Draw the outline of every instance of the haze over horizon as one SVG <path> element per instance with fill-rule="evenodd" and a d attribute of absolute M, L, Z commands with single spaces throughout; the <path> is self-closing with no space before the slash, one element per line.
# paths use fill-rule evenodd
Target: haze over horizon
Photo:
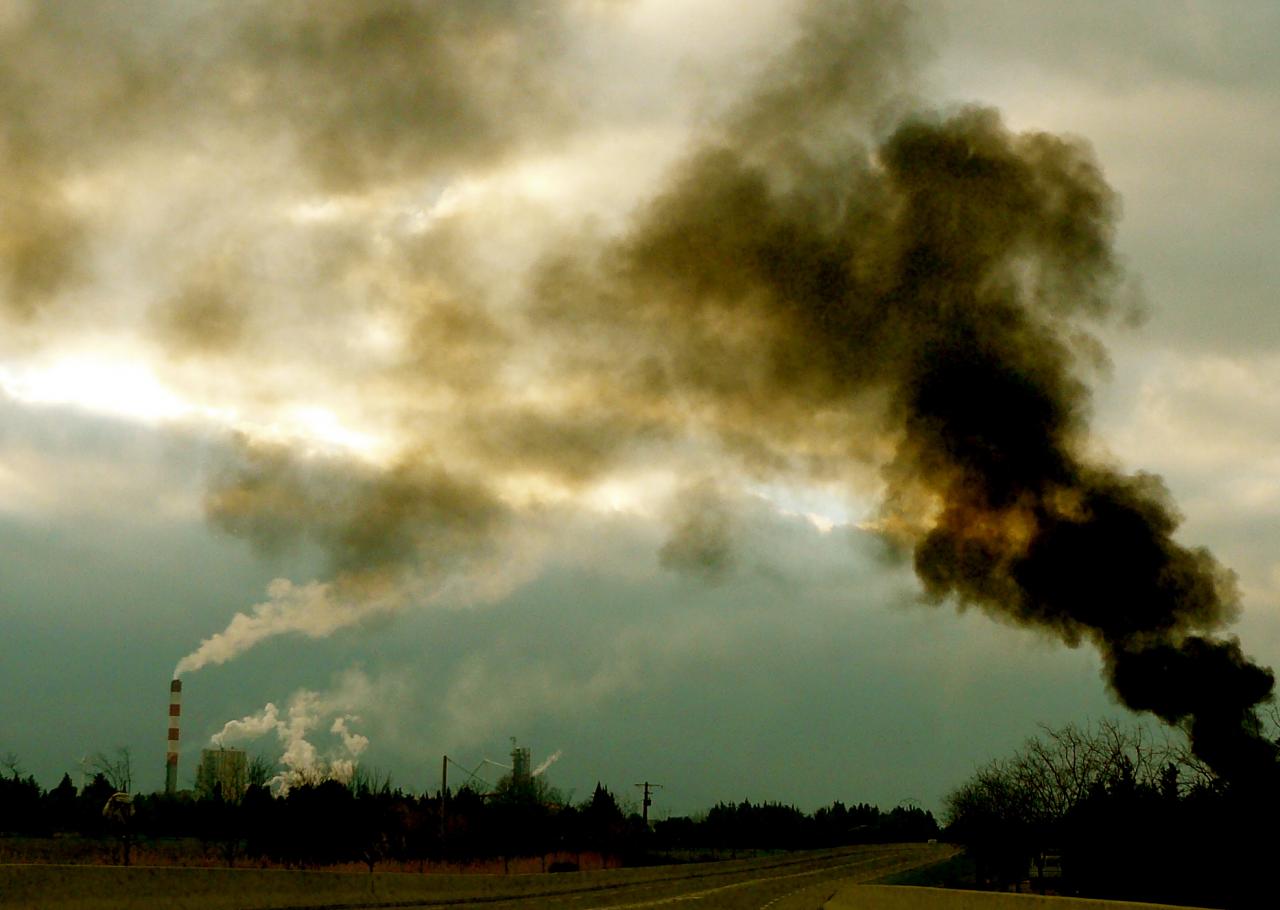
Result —
<path fill-rule="evenodd" d="M 126 21 L 107 2 L 0 2 L 0 553 L 0 745 L 48 787 L 87 754 L 130 746 L 139 790 L 160 787 L 167 685 L 176 665 L 185 682 L 182 779 L 194 776 L 195 753 L 232 720 L 227 741 L 298 763 L 360 759 L 413 790 L 436 788 L 440 755 L 502 759 L 511 735 L 542 759 L 562 749 L 549 779 L 582 799 L 598 779 L 625 796 L 639 780 L 663 782 L 659 811 L 691 812 L 721 800 L 918 802 L 936 811 L 947 790 L 1045 725 L 1128 716 L 1104 682 L 1149 633 L 1239 635 L 1243 653 L 1265 667 L 1280 664 L 1280 323 L 1273 303 L 1280 204 L 1279 12 L 1269 3 L 1101 4 L 719 2 L 373 3 L 354 6 L 140 2 Z M 1084 505 L 1132 496 L 1159 505 L 1161 567 L 1174 566 L 1184 606 L 1136 632 L 1039 609 L 1026 528 L 1073 524 Z M 1018 458 L 946 457 L 934 411 L 951 376 L 934 368 L 968 331 L 977 357 L 1012 355 L 1036 393 L 1014 437 Z M 999 172 L 976 199 L 929 207 L 939 187 L 928 169 L 956 147 Z M 1026 332 L 944 322 L 938 275 Z M 991 619 L 1005 609 L 1059 636 Z M 996 569 L 974 570 L 974 539 L 982 548 Z"/>

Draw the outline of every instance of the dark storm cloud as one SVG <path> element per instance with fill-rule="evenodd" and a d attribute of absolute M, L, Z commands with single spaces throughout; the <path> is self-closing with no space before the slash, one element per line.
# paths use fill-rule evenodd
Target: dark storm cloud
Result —
<path fill-rule="evenodd" d="M 25 319 L 33 316 L 48 299 L 77 276 L 77 258 L 82 254 L 84 231 L 63 203 L 55 184 L 38 169 L 30 169 L 0 148 L 0 163 L 7 185 L 0 192 L 0 307 L 10 315 Z"/>
<path fill-rule="evenodd" d="M 498 322 L 485 312 L 478 296 L 470 300 L 458 299 L 452 290 L 441 296 L 428 295 L 412 308 L 408 329 L 409 354 L 402 362 L 401 380 L 410 384 L 442 385 L 470 393 L 493 384 L 499 379 L 504 355 L 515 342 Z"/>
<path fill-rule="evenodd" d="M 26 29 L 22 21 L 6 22 L 0 33 L 0 308 L 18 318 L 31 318 L 44 302 L 74 276 L 82 251 L 83 229 L 67 201 L 61 179 L 71 161 L 69 127 L 64 118 L 50 122 L 41 112 L 64 101 L 56 85 L 48 85 L 42 78 L 50 68 L 48 40 Z M 65 106 L 75 108 L 74 97 Z"/>
<path fill-rule="evenodd" d="M 759 66 L 759 80 L 701 135 L 618 237 L 561 237 L 530 282 L 529 300 L 497 300 L 490 235 L 463 229 L 434 208 L 422 228 L 371 228 L 365 238 L 329 226 L 385 194 L 429 208 L 433 186 L 535 148 L 570 124 L 558 56 L 567 6 L 501 2 L 261 3 L 225 7 L 148 5 L 144 27 L 131 28 L 102 3 L 39 6 L 1 34 L 4 184 L 0 266 L 9 311 L 31 315 L 84 267 L 96 222 L 72 201 L 149 148 L 202 149 L 263 169 L 240 189 L 257 216 L 219 209 L 212 219 L 235 238 L 229 257 L 201 250 L 150 308 L 156 340 L 175 356 L 205 350 L 267 370 L 274 345 L 303 351 L 350 402 L 391 411 L 400 454 L 381 469 L 252 443 L 239 464 L 216 478 L 207 505 L 215 525 L 267 547 L 302 538 L 324 548 L 338 580 L 448 572 L 488 549 L 515 509 L 504 496 L 533 474 L 569 493 L 652 452 L 682 472 L 685 451 L 711 445 L 757 479 L 842 480 L 868 461 L 884 469 L 884 526 L 911 549 L 926 592 L 1101 648 L 1114 690 L 1132 706 L 1187 725 L 1203 754 L 1232 771 L 1229 728 L 1247 738 L 1253 703 L 1270 693 L 1270 676 L 1213 635 L 1239 610 L 1233 577 L 1208 554 L 1175 541 L 1179 518 L 1157 481 L 1123 474 L 1086 458 L 1095 324 L 1129 315 L 1113 243 L 1119 203 L 1085 141 L 1038 132 L 1012 132 L 990 108 L 931 111 L 911 98 L 918 51 L 906 3 L 872 1 L 805 4 L 795 41 Z M 690 497 L 660 558 L 670 566 L 716 575 L 732 562 L 731 531 L 720 500 Z M 325 631 L 338 626 L 329 590 L 279 587 L 236 642 L 254 642 L 319 604 Z M 367 366 L 359 334 L 375 316 L 392 321 L 396 351 Z M 1134 680 L 1173 676 L 1161 701 Z M 209 645 L 228 660 L 231 638 Z M 270 185 L 271 205 L 250 197 Z M 275 223 L 297 232 L 278 242 Z"/>
<path fill-rule="evenodd" d="M 463 3 L 387 0 L 367 3 L 253 2 L 224 5 L 145 2 L 127 7 L 101 0 L 12 5 L 0 23 L 0 305 L 13 316 L 31 317 L 76 278 L 84 278 L 103 213 L 75 198 L 74 190 L 166 149 L 178 161 L 223 156 L 256 166 L 282 149 L 297 165 L 279 166 L 272 187 L 357 194 L 409 178 L 441 178 L 487 166 L 528 145 L 562 133 L 571 121 L 566 84 L 556 70 L 564 26 L 564 4 L 487 1 Z M 166 305 L 164 315 L 206 314 L 218 291 Z"/>
<path fill-rule="evenodd" d="M 1103 652 L 1113 691 L 1130 706 L 1187 725 L 1197 749 L 1223 773 L 1236 773 L 1273 750 L 1255 740 L 1253 706 L 1271 695 L 1271 673 L 1244 660 L 1236 645 L 1202 637 L 1233 619 L 1239 609 L 1233 576 L 1206 553 L 1172 539 L 1180 520 L 1158 480 L 1126 476 L 1084 458 L 1090 395 L 1081 377 L 1099 354 L 1087 323 L 1129 315 L 1113 245 L 1119 203 L 1085 142 L 1043 133 L 1011 133 L 994 110 L 908 114 L 882 130 L 869 120 L 897 97 L 893 80 L 865 78 L 864 63 L 883 78 L 886 70 L 858 48 L 902 46 L 896 5 L 860 4 L 841 11 L 868 31 L 856 38 L 813 28 L 833 14 L 813 18 L 792 51 L 767 70 L 765 84 L 676 169 L 666 187 L 639 213 L 629 232 L 595 255 L 563 257 L 545 268 L 541 287 L 549 319 L 614 327 L 598 350 L 600 374 L 657 359 L 665 385 L 739 452 L 782 449 L 776 468 L 804 469 L 784 450 L 824 430 L 823 414 L 878 409 L 878 428 L 897 450 L 886 468 L 886 525 L 905 535 L 926 590 L 1059 635 L 1070 644 L 1089 639 Z M 1161 700 L 1140 693 L 1147 673 L 1157 673 Z M 813 64 L 827 58 L 850 60 L 847 70 Z"/>
<path fill-rule="evenodd" d="M 409 566 L 443 570 L 486 551 L 493 535 L 507 518 L 507 510 L 484 484 L 445 469 L 427 456 L 408 457 L 389 469 L 375 470 L 341 459 L 304 458 L 288 448 L 245 443 L 237 460 L 216 476 L 205 501 L 208 515 L 217 526 L 269 551 L 307 541 L 324 549 L 339 577 L 393 574 Z"/>
<path fill-rule="evenodd" d="M 245 273 L 239 256 L 215 256 L 204 265 L 190 269 L 174 293 L 154 307 L 151 314 L 156 333 L 168 350 L 180 355 L 185 352 L 223 352 L 235 349 L 246 336 L 254 290 L 252 280 Z"/>
<path fill-rule="evenodd" d="M 293 2 L 256 3 L 234 31 L 238 52 L 222 71 L 235 117 L 245 117 L 261 130 L 286 134 L 327 189 L 341 191 L 445 167 L 467 166 L 508 152 L 536 135 L 552 133 L 567 123 L 568 105 L 552 74 L 559 39 L 558 4 L 494 0 L 465 3 L 441 3 L 392 0 L 361 4 Z"/>
<path fill-rule="evenodd" d="M 459 424 L 469 452 L 491 470 L 501 473 L 531 472 L 546 475 L 571 486 L 585 483 L 598 478 L 618 463 L 619 459 L 647 442 L 659 442 L 669 438 L 669 430 L 658 422 L 646 422 L 643 416 L 601 413 L 593 411 L 574 413 L 573 409 L 499 408 L 467 416 Z"/>
<path fill-rule="evenodd" d="M 680 493 L 673 505 L 672 526 L 669 536 L 659 551 L 659 562 L 663 567 L 709 581 L 720 581 L 731 571 L 735 563 L 734 540 L 735 517 L 732 505 L 711 481 L 694 484 Z"/>

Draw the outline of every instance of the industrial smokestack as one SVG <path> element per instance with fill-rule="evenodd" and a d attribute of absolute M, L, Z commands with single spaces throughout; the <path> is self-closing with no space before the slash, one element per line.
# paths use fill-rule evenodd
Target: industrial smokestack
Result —
<path fill-rule="evenodd" d="M 171 683 L 168 716 L 168 736 L 166 762 L 165 791 L 166 795 L 175 795 L 177 787 L 177 774 L 179 751 L 180 710 L 182 684 L 180 679 L 174 678 Z"/>
<path fill-rule="evenodd" d="M 530 783 L 532 777 L 531 770 L 531 749 L 518 746 L 514 737 L 512 737 L 511 759 L 512 763 L 512 784 L 525 785 Z"/>

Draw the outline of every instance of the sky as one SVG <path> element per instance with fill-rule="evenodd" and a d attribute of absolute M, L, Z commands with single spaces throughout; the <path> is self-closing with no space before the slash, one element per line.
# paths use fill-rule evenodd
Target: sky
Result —
<path fill-rule="evenodd" d="M 1137 638 L 1107 621 L 1063 614 L 1032 578 L 1039 530 L 1081 526 L 1115 500 L 1154 518 L 1162 561 L 1188 592 L 1157 625 L 1160 642 L 1238 636 L 1242 653 L 1264 667 L 1280 664 L 1280 320 L 1274 307 L 1280 222 L 1280 11 L 1270 2 L 668 2 L 664 0 L 331 4 L 0 0 L 0 748 L 47 787 L 97 753 L 130 748 L 138 790 L 162 786 L 169 679 L 184 679 L 182 783 L 213 738 L 280 760 L 285 772 L 358 761 L 416 792 L 438 788 L 440 757 L 505 762 L 514 736 L 565 794 L 584 799 L 598 781 L 633 799 L 637 781 L 658 782 L 657 815 L 694 812 L 721 801 L 916 803 L 936 811 L 968 774 L 1047 726 L 1134 717 L 1120 702 L 1182 717 L 1128 689 L 1120 666 Z M 1049 403 L 1034 425 L 949 359 L 999 357 Z M 1096 598 L 1114 566 L 1096 550 L 1044 584 Z M 952 433 L 941 400 L 996 441 L 976 454 Z"/>

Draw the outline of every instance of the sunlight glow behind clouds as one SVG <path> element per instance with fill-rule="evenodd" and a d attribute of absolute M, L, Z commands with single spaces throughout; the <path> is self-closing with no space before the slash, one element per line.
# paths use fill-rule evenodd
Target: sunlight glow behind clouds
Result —
<path fill-rule="evenodd" d="M 201 507 L 197 473 L 221 466 L 229 436 L 290 450 L 299 476 L 331 458 L 333 475 L 358 477 L 352 488 L 317 488 L 318 515 L 352 489 L 386 490 L 349 523 L 302 528 L 299 548 L 379 542 L 366 528 L 384 517 L 390 542 L 424 540 L 423 558 L 433 559 L 440 540 L 415 532 L 435 516 L 431 497 L 416 515 L 413 486 L 376 483 L 404 463 L 439 461 L 464 484 L 482 481 L 520 543 L 482 572 L 452 579 L 435 603 L 487 605 L 425 631 L 406 663 L 454 667 L 433 685 L 458 696 L 459 728 L 474 740 L 570 713 L 548 703 L 575 688 L 586 723 L 601 720 L 611 699 L 662 700 L 726 648 L 748 656 L 755 637 L 786 646 L 802 612 L 820 602 L 828 662 L 856 661 L 863 628 L 840 617 L 897 608 L 917 589 L 900 577 L 901 597 L 874 587 L 891 569 L 870 560 L 844 573 L 851 538 L 870 551 L 870 531 L 891 528 L 876 512 L 883 484 L 874 467 L 766 483 L 724 454 L 711 433 L 676 444 L 655 433 L 621 454 L 615 442 L 636 427 L 580 421 L 591 413 L 678 424 L 681 407 L 637 409 L 636 380 L 659 373 L 621 362 L 598 398 L 558 367 L 519 296 L 538 257 L 625 229 L 700 128 L 720 114 L 796 30 L 794 3 L 576 3 L 564 50 L 580 121 L 505 148 L 502 130 L 473 157 L 435 148 L 434 132 L 383 119 L 312 60 L 233 57 L 230 77 L 215 66 L 197 73 L 215 96 L 220 76 L 245 81 L 224 110 L 166 84 L 124 138 L 107 129 L 50 179 L 96 237 L 80 285 L 60 287 L 23 331 L 56 345 L 33 353 L 14 344 L 0 358 L 0 392 L 52 428 L 109 416 L 118 435 L 156 444 L 188 431 L 210 449 L 193 458 L 182 518 L 194 526 Z M 1274 143 L 1258 131 L 1276 108 L 1271 83 L 1216 82 L 1194 67 L 1160 69 L 1167 31 L 1147 29 L 1142 7 L 1124 6 L 1107 35 L 1054 27 L 1070 13 L 1027 4 L 977 18 L 961 4 L 944 4 L 957 40 L 934 73 L 944 103 L 993 102 L 1014 126 L 1085 135 L 1126 203 L 1120 242 L 1153 294 L 1154 319 L 1115 353 L 1120 395 L 1100 400 L 1102 442 L 1125 468 L 1165 472 L 1190 521 L 1186 541 L 1213 545 L 1242 576 L 1251 631 L 1266 627 L 1264 658 L 1275 655 L 1278 581 L 1273 556 L 1240 558 L 1273 538 L 1280 491 L 1274 359 L 1237 357 L 1232 342 L 1275 345 L 1249 301 L 1270 300 L 1269 274 L 1241 237 L 1266 250 L 1277 191 Z M 105 502 L 129 523 L 162 510 L 165 493 L 138 455 L 112 441 L 86 467 L 0 428 L 0 498 L 56 558 L 68 502 Z M 949 614 L 924 617 L 893 644 L 902 653 L 963 627 L 972 648 L 936 647 L 897 670 L 939 691 L 954 740 L 986 759 L 970 719 L 991 713 L 973 695 L 983 679 L 1033 674 L 1038 659 L 995 664 L 1024 646 L 1013 632 Z M 351 146 L 372 155 L 336 189 L 314 175 L 342 158 L 310 159 L 310 122 L 297 120 L 298 144 L 273 128 L 294 112 L 257 107 L 276 78 L 285 90 L 317 84 L 351 116 L 356 137 L 386 136 L 401 154 L 388 166 L 378 143 Z M 723 483 L 725 536 L 752 544 L 724 576 L 670 580 L 657 554 L 690 491 L 683 477 Z M 571 549 L 582 581 L 539 617 L 549 643 L 510 662 L 490 637 L 448 637 L 467 622 L 481 625 L 525 585 L 554 574 L 559 547 Z M 150 648 L 156 674 L 239 612 L 248 624 L 268 578 L 292 577 L 296 601 L 315 567 L 281 566 L 283 545 L 253 551 L 265 577 L 205 601 L 199 583 L 152 611 L 199 615 L 190 640 Z M 673 620 L 664 607 L 709 602 L 736 583 L 735 598 L 776 614 L 763 633 L 726 608 L 723 636 Z M 290 630 L 345 628 L 350 617 L 298 612 Z M 0 30 L 21 28 L 38 6 L 0 0 Z M 575 334 L 560 353 L 587 353 L 603 327 L 565 322 Z M 840 705 L 852 713 L 894 681 L 868 680 Z M 377 635 L 376 623 L 320 647 L 359 650 Z M 1169 312 L 1196 314 L 1204 336 L 1169 333 Z M 672 675 L 659 690 L 628 649 L 635 647 Z M 235 51 L 235 36 L 217 29 L 197 58 Z M 1237 31 L 1222 25 L 1191 44 L 1197 57 Z M 750 383 L 753 361 L 744 356 L 725 372 L 730 385 Z M 798 431 L 794 452 L 817 461 L 832 455 Z M 325 660 L 302 650 L 290 672 L 304 678 Z M 583 640 L 578 602 L 590 602 L 597 641 Z M 101 327 L 138 350 L 89 346 Z M 606 540 L 624 532 L 642 541 L 631 552 L 610 552 Z M 155 554 L 140 545 L 127 571 L 147 575 Z M 221 717 L 240 716 L 269 693 L 252 691 Z M 921 3 L 920 27 L 932 38 L 938 4 Z M 575 537 L 561 535 L 566 515 L 593 528 Z M 728 430 L 749 431 L 757 415 L 745 408 Z M 704 691 L 724 682 L 727 662 L 708 672 Z M 1127 76 L 1114 86 L 1098 58 Z M 298 493 L 285 482 L 267 506 Z M 244 4 L 230 19 L 272 6 Z M 594 646 L 592 666 L 570 664 Z M 497 704 L 524 681 L 530 692 Z M 796 518 L 803 527 L 760 530 Z M 618 606 L 623 583 L 639 589 Z M 1099 699 L 1091 663 L 1085 685 Z M 277 699 L 304 679 L 270 690 Z"/>
<path fill-rule="evenodd" d="M 0 389 L 17 401 L 38 405 L 60 405 L 83 409 L 92 413 L 149 423 L 199 416 L 231 421 L 235 418 L 228 412 L 196 405 L 187 401 L 162 384 L 150 369 L 137 361 L 114 359 L 89 354 L 63 356 L 46 365 L 0 366 Z"/>
<path fill-rule="evenodd" d="M 115 359 L 98 354 L 67 354 L 43 364 L 0 365 L 0 391 L 21 405 L 62 407 L 149 426 L 165 423 L 196 423 L 213 429 L 238 432 L 263 441 L 300 443 L 320 451 L 344 451 L 372 461 L 384 460 L 390 452 L 385 439 L 349 426 L 330 407 L 306 403 L 286 404 L 275 414 L 248 420 L 241 409 L 196 403 L 164 384 L 142 361 Z"/>

